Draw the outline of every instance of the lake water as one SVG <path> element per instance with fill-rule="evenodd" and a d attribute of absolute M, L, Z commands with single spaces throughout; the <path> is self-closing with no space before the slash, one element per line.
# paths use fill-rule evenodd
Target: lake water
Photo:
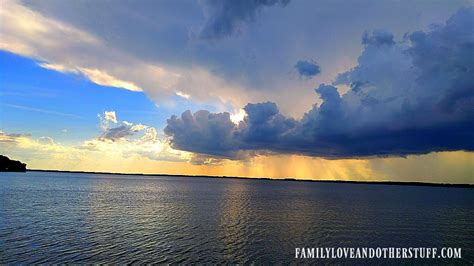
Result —
<path fill-rule="evenodd" d="M 273 263 L 277 262 L 324 263 L 341 263 L 341 260 L 295 260 L 295 247 L 461 247 L 463 258 L 443 261 L 450 263 L 473 264 L 474 257 L 474 190 L 467 188 L 328 183 L 189 177 L 161 177 L 39 172 L 22 173 L 0 173 L 0 263 L 135 263 Z M 425 260 L 424 263 L 444 262 L 440 260 Z M 374 263 L 384 262 L 379 260 L 370 260 Z"/>

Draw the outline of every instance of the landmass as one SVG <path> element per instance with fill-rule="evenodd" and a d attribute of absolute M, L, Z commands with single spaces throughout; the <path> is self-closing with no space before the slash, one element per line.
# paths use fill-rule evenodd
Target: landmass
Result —
<path fill-rule="evenodd" d="M 9 159 L 8 157 L 1 155 L 0 156 L 0 172 L 26 172 L 26 164 L 19 161 Z"/>

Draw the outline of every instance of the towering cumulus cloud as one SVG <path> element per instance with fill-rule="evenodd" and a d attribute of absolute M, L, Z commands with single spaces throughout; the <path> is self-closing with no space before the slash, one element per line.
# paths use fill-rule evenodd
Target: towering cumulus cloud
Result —
<path fill-rule="evenodd" d="M 304 154 L 329 158 L 344 158 L 374 156 L 400 156 L 441 151 L 463 150 L 474 151 L 474 8 L 466 8 L 458 11 L 443 25 L 426 32 L 421 31 L 407 34 L 401 42 L 396 42 L 392 34 L 381 30 L 365 33 L 362 40 L 364 50 L 358 59 L 358 65 L 346 72 L 339 74 L 332 85 L 321 85 L 315 91 L 322 100 L 322 104 L 313 107 L 299 120 L 288 118 L 281 114 L 274 103 L 248 104 L 244 109 L 248 115 L 237 125 L 232 122 L 228 113 L 213 114 L 206 111 L 186 112 L 179 117 L 174 116 L 169 119 L 165 132 L 171 139 L 174 148 L 214 156 L 234 158 L 243 152 L 271 152 Z M 352 90 L 341 96 L 338 92 L 336 85 L 348 85 Z"/>
<path fill-rule="evenodd" d="M 290 0 L 243 0 L 239 1 L 229 0 L 206 0 L 204 3 L 204 10 L 206 18 L 206 22 L 199 35 L 200 39 L 217 39 L 231 35 L 244 23 L 255 19 L 256 14 L 260 9 L 278 4 L 283 6 L 289 3 Z"/>

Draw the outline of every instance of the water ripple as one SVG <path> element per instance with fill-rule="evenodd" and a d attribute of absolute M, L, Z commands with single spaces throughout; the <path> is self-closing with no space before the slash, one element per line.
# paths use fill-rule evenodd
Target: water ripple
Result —
<path fill-rule="evenodd" d="M 474 262 L 474 194 L 471 189 L 387 186 L 320 184 L 292 182 L 176 177 L 133 177 L 29 172 L 25 174 L 0 173 L 0 264 L 18 263 L 31 264 L 60 264 L 64 263 L 93 264 L 101 263 L 122 264 L 174 263 L 178 264 L 253 263 L 257 264 L 292 263 L 294 247 L 369 246 L 420 246 L 439 247 L 450 246 L 463 248 L 463 260 L 447 260 L 448 264 Z M 327 261 L 328 265 L 338 261 Z"/>

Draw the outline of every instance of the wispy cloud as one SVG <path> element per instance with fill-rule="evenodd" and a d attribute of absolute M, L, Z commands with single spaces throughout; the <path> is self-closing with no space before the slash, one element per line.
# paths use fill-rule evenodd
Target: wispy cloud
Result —
<path fill-rule="evenodd" d="M 52 110 L 45 109 L 32 107 L 28 106 L 12 104 L 2 104 L 0 105 L 4 106 L 17 109 L 29 111 L 33 112 L 37 112 L 46 114 L 55 115 L 73 118 L 78 119 L 84 119 L 84 117 L 75 114 L 60 112 Z"/>
<path fill-rule="evenodd" d="M 63 65 L 46 63 L 42 62 L 37 64 L 46 69 L 52 70 L 64 73 L 69 73 L 80 74 L 84 76 L 93 82 L 99 85 L 112 87 L 125 89 L 138 92 L 142 91 L 144 90 L 131 82 L 121 80 L 105 72 L 98 69 L 93 69 L 81 67 L 75 68 L 70 68 Z"/>

